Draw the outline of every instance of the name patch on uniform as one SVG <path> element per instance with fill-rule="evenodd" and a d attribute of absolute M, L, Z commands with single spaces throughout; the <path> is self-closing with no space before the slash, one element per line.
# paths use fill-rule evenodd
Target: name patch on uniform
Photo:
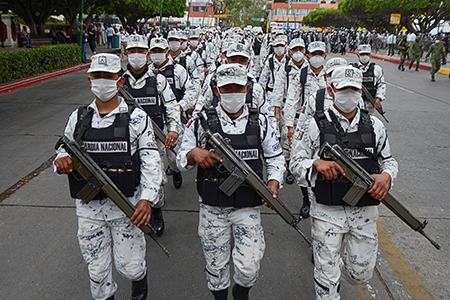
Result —
<path fill-rule="evenodd" d="M 374 78 L 372 77 L 363 77 L 363 82 L 373 82 L 374 80 Z"/>
<path fill-rule="evenodd" d="M 118 141 L 118 142 L 114 141 L 108 142 L 94 142 L 87 141 L 83 142 L 83 144 L 84 149 L 85 148 L 87 152 L 92 153 L 118 153 L 127 152 L 128 150 L 127 146 L 128 144 L 126 141 L 122 142 Z"/>
<path fill-rule="evenodd" d="M 258 149 L 253 149 L 237 150 L 235 149 L 236 154 L 239 155 L 240 158 L 244 160 L 251 160 L 258 159 L 259 157 L 258 153 Z"/>
<path fill-rule="evenodd" d="M 363 159 L 368 158 L 368 156 L 356 149 L 345 149 L 345 150 L 349 155 L 351 157 L 354 159 Z M 365 148 L 365 150 L 371 153 L 374 153 L 374 149 L 370 147 L 371 148 Z"/>
<path fill-rule="evenodd" d="M 156 97 L 139 97 L 135 98 L 137 103 L 141 105 L 156 105 Z"/>

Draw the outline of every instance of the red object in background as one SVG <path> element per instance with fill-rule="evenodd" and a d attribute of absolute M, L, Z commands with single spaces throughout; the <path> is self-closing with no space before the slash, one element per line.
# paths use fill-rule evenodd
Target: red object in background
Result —
<path fill-rule="evenodd" d="M 2 22 L 1 24 L 2 28 L 2 34 L 3 32 L 1 39 L 1 41 L 5 41 L 7 37 L 7 28 L 6 24 Z"/>
<path fill-rule="evenodd" d="M 12 38 L 15 42 L 17 39 L 16 27 L 14 23 L 11 23 L 10 27 L 11 25 L 11 27 Z"/>

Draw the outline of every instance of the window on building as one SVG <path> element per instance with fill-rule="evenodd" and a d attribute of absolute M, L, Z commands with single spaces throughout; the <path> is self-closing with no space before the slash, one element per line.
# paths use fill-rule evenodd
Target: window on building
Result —
<path fill-rule="evenodd" d="M 193 11 L 196 12 L 205 12 L 203 11 L 207 10 L 207 6 L 193 6 Z"/>

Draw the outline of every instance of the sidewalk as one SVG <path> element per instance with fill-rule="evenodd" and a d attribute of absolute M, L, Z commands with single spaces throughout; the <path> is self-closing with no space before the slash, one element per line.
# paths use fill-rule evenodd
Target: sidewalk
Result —
<path fill-rule="evenodd" d="M 390 62 L 396 64 L 400 64 L 400 57 L 397 53 L 392 56 L 388 56 L 387 54 L 383 53 L 372 53 L 372 58 Z M 419 65 L 419 69 L 428 70 L 426 71 L 431 71 L 432 67 L 432 66 L 429 60 L 425 63 L 425 57 L 426 53 L 424 53 L 423 57 L 422 57 Z M 438 72 L 439 73 L 450 76 L 450 64 L 445 64 L 447 65 L 441 65 L 441 67 Z M 405 69 L 409 67 L 410 63 L 409 59 L 404 63 Z M 357 52 L 351 51 L 346 52 L 348 53 L 357 54 Z M 412 68 L 416 68 L 416 63 L 414 63 L 412 67 Z"/>

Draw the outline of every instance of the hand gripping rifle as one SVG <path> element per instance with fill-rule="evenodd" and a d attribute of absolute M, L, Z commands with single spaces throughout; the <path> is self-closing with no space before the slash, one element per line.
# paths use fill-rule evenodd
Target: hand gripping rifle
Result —
<path fill-rule="evenodd" d="M 273 198 L 273 193 L 264 182 L 244 160 L 238 156 L 234 150 L 230 145 L 229 141 L 225 140 L 219 133 L 212 133 L 208 128 L 203 135 L 215 150 L 216 155 L 222 158 L 222 164 L 231 174 L 218 188 L 228 196 L 231 196 L 244 181 L 251 186 L 268 205 L 302 236 L 305 241 L 311 246 L 312 244 L 306 235 L 298 228 L 298 224 L 302 219 L 295 217 L 289 209 L 277 198 Z"/>
<path fill-rule="evenodd" d="M 119 88 L 119 93 L 125 100 L 127 104 L 134 104 L 141 108 L 141 109 L 145 111 L 140 105 L 136 103 L 134 98 L 123 86 Z M 158 140 L 159 140 L 164 144 L 165 144 L 166 138 L 166 134 L 164 134 L 160 127 L 154 122 L 152 118 L 150 118 L 155 136 Z M 176 155 L 177 154 L 174 149 L 174 145 L 172 148 L 167 148 L 170 150 Z"/>
<path fill-rule="evenodd" d="M 340 147 L 340 146 L 336 144 L 332 146 L 326 142 L 321 148 L 319 155 L 323 153 L 327 154 L 339 165 L 344 169 L 345 176 L 353 185 L 342 199 L 344 201 L 353 207 L 367 191 L 371 189 L 375 181 L 376 180 Z M 384 200 L 380 201 L 385 205 L 402 220 L 414 230 L 417 231 L 425 237 L 436 249 L 440 250 L 440 245 L 429 237 L 424 231 L 427 224 L 427 220 L 421 222 L 415 217 L 392 195 L 388 193 Z"/>
<path fill-rule="evenodd" d="M 363 93 L 365 97 L 374 107 L 380 115 L 384 118 L 387 123 L 389 123 L 389 122 L 385 116 L 384 117 L 385 112 L 382 107 L 380 102 L 380 106 L 379 108 L 375 108 L 375 100 L 365 86 L 363 84 L 362 89 L 363 87 Z"/>
<path fill-rule="evenodd" d="M 76 141 L 70 140 L 67 136 L 63 136 L 58 141 L 54 148 L 57 149 L 61 146 L 68 152 L 71 157 L 73 164 L 73 172 L 68 176 L 73 176 L 78 180 L 85 180 L 87 183 L 76 196 L 88 204 L 101 190 L 109 198 L 125 213 L 128 218 L 131 218 L 135 211 L 135 207 L 113 182 L 95 162 L 90 156 L 86 154 L 84 150 Z M 158 241 L 155 234 L 155 230 L 149 225 L 141 225 L 139 228 L 146 234 L 147 234 L 152 238 L 168 257 L 172 256 L 168 249 Z"/>

